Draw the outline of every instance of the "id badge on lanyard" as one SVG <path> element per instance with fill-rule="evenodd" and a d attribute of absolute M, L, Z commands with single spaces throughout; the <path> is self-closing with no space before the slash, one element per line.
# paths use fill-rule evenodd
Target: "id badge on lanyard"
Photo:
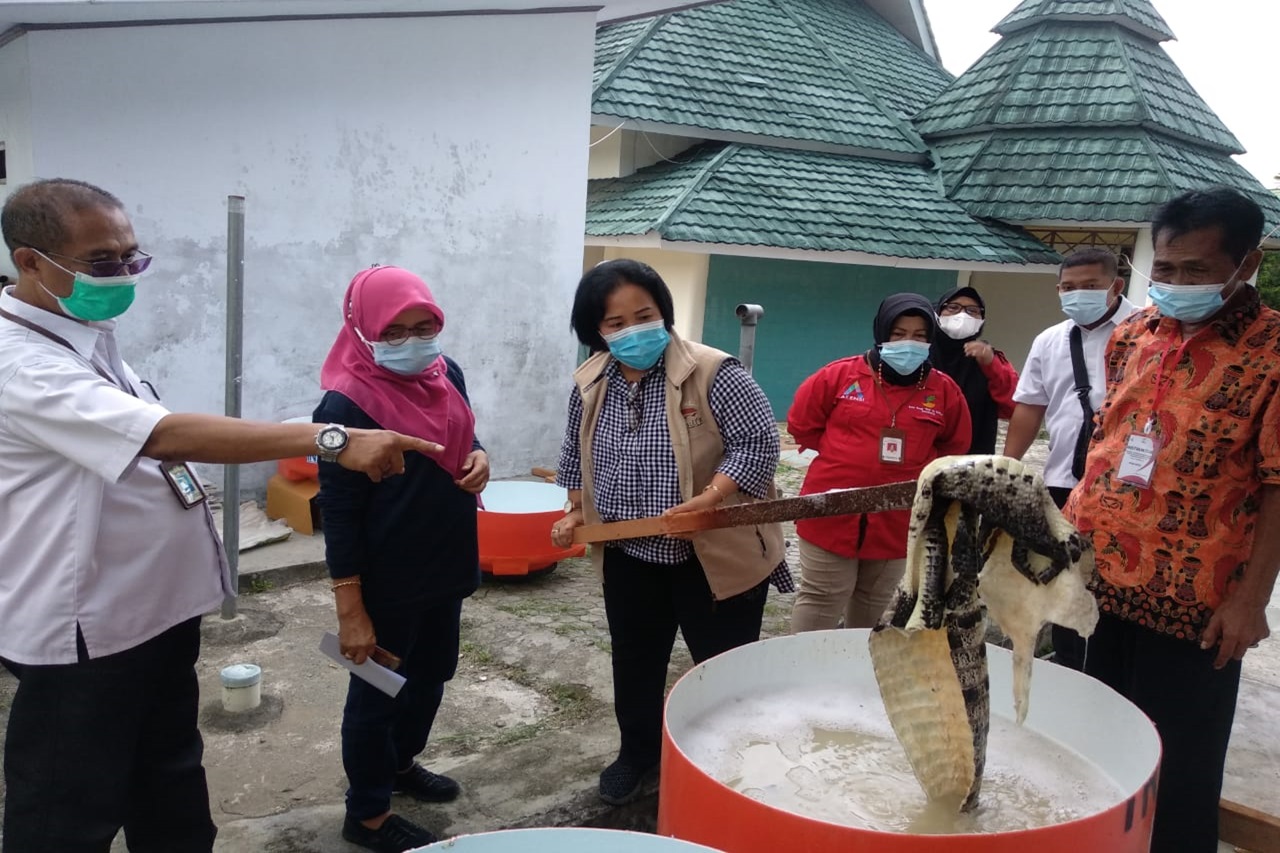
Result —
<path fill-rule="evenodd" d="M 1153 430 L 1153 421 L 1149 419 L 1142 433 L 1134 432 L 1128 437 L 1117 473 L 1117 480 L 1143 488 L 1149 488 L 1153 479 L 1156 457 L 1163 443 L 1158 435 Z"/>
<path fill-rule="evenodd" d="M 162 472 L 184 509 L 190 509 L 206 501 L 207 495 L 190 465 L 184 462 L 160 463 L 160 468 Z"/>
<path fill-rule="evenodd" d="M 903 464 L 905 453 L 905 432 L 894 427 L 885 427 L 881 429 L 880 442 L 880 462 L 888 464 Z"/>

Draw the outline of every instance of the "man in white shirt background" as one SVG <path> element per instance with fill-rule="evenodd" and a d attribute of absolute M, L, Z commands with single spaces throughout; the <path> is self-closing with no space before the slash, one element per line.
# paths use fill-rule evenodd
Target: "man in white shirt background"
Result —
<path fill-rule="evenodd" d="M 28 184 L 12 193 L 0 214 L 0 226 L 17 278 L 0 293 L 0 648 L 0 661 L 20 680 L 10 713 L 5 749 L 4 851 L 104 852 L 122 827 L 131 851 L 210 851 L 216 831 L 210 815 L 197 723 L 199 619 L 230 593 L 226 559 L 202 494 L 191 500 L 189 462 L 237 464 L 319 453 L 376 480 L 404 471 L 404 452 L 439 453 L 439 445 L 391 432 L 253 422 L 208 415 L 171 413 L 121 358 L 115 339 L 115 318 L 128 308 L 150 256 L 141 251 L 122 203 L 110 193 L 79 181 L 56 179 Z"/>
<path fill-rule="evenodd" d="M 1056 504 L 1061 508 L 1080 477 L 1089 438 L 1093 428 L 1093 416 L 1105 398 L 1105 350 L 1115 327 L 1138 309 L 1124 297 L 1125 280 L 1119 276 L 1117 259 L 1112 252 L 1099 248 L 1083 248 L 1073 253 L 1060 265 L 1057 288 L 1062 308 L 1068 319 L 1045 330 L 1035 337 L 1014 393 L 1015 408 L 1008 425 L 1004 454 L 1020 460 L 1036 439 L 1043 424 L 1049 432 L 1049 451 L 1042 476 Z M 1084 642 L 1074 631 L 1053 625 L 1054 661 L 1078 670 L 1083 668 Z"/>

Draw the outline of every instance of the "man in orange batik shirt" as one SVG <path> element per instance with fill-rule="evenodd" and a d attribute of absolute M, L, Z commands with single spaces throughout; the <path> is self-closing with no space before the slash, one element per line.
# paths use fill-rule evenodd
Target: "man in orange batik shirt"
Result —
<path fill-rule="evenodd" d="M 1263 213 L 1256 203 L 1234 190 L 1217 188 L 1180 195 L 1157 210 L 1151 225 L 1155 251 L 1150 292 L 1154 307 L 1138 312 L 1116 330 L 1107 349 L 1107 393 L 1090 446 L 1085 472 L 1063 511 L 1094 543 L 1099 574 L 1095 590 L 1102 616 L 1089 645 L 1084 670 L 1130 699 L 1156 723 L 1164 747 L 1152 849 L 1156 853 L 1212 853 L 1218 849 L 1218 803 L 1244 653 L 1269 634 L 1265 613 L 1280 562 L 1280 313 L 1261 305 L 1257 290 L 1247 283 L 1260 265 Z"/>

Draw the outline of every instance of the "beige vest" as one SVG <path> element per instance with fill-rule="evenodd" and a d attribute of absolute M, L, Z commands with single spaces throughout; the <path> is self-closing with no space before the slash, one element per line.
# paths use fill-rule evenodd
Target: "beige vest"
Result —
<path fill-rule="evenodd" d="M 680 495 L 685 501 L 700 493 L 711 482 L 724 453 L 723 439 L 708 406 L 708 389 L 726 354 L 704 345 L 684 341 L 672 332 L 672 339 L 665 352 L 667 422 L 678 471 Z M 708 531 L 693 535 L 693 545 L 715 599 L 722 600 L 741 593 L 759 584 L 783 561 L 784 549 L 781 526 L 777 523 Z M 584 408 L 580 432 L 584 516 L 586 523 L 600 523 L 594 500 L 592 443 L 608 384 L 605 371 L 612 357 L 607 351 L 594 354 L 575 371 L 574 378 L 581 395 Z M 598 572 L 603 564 L 603 547 L 592 546 L 592 560 Z M 727 498 L 722 505 L 751 502 L 756 499 L 740 493 Z M 771 480 L 767 497 L 774 499 L 777 493 Z"/>

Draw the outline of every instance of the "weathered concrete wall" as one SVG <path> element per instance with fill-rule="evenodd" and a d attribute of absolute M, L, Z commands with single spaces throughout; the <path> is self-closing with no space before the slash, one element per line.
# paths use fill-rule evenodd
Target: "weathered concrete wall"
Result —
<path fill-rule="evenodd" d="M 32 175 L 30 74 L 26 40 L 18 38 L 0 47 L 0 143 L 4 148 L 6 179 L 0 183 L 0 201 L 4 198 L 6 192 L 16 185 L 29 180 Z M 0 251 L 0 274 L 16 275 L 6 251 Z"/>
<path fill-rule="evenodd" d="M 142 246 L 158 258 L 121 330 L 127 357 L 155 383 L 173 409 L 220 412 L 222 405 L 227 194 L 247 196 L 244 414 L 274 420 L 309 414 L 318 398 L 318 369 L 339 326 L 341 296 L 352 274 L 374 262 L 400 264 L 423 275 L 446 311 L 445 348 L 465 369 L 480 434 L 492 454 L 495 477 L 525 472 L 533 464 L 553 464 L 563 426 L 563 404 L 576 349 L 566 324 L 573 289 L 580 274 L 594 15 L 589 12 L 539 15 L 235 23 L 32 32 L 23 38 L 31 55 L 35 174 L 79 177 L 103 185 L 126 201 Z M 262 469 L 247 476 L 246 487 L 261 486 Z"/>

